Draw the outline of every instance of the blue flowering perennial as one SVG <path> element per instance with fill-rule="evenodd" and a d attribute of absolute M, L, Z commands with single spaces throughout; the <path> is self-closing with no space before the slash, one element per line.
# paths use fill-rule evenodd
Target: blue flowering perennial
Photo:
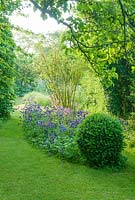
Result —
<path fill-rule="evenodd" d="M 23 125 L 25 132 L 25 137 L 32 143 L 47 151 L 47 152 L 57 154 L 64 157 L 68 159 L 74 159 L 79 158 L 79 153 L 78 146 L 76 140 L 76 129 L 78 126 L 85 118 L 88 113 L 83 111 L 80 111 L 76 112 L 72 110 L 66 108 L 53 106 L 51 107 L 41 107 L 40 105 L 34 104 L 30 104 L 32 105 L 27 105 L 24 109 L 22 113 L 22 117 Z"/>

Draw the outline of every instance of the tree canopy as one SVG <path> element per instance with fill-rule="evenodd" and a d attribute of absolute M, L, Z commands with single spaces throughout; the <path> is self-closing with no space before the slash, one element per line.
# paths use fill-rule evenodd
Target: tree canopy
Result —
<path fill-rule="evenodd" d="M 112 112 L 122 117 L 134 110 L 134 106 L 132 101 L 130 101 L 130 96 L 132 92 L 131 88 L 132 80 L 134 76 L 133 70 L 135 66 L 135 10 L 134 12 L 135 4 L 135 0 L 104 0 L 100 1 L 96 0 L 79 0 L 67 1 L 63 0 L 55 1 L 31 0 L 35 8 L 40 10 L 42 18 L 47 18 L 47 16 L 53 17 L 60 23 L 64 24 L 68 29 L 67 33 L 64 39 L 70 46 L 69 50 L 73 49 L 78 49 L 84 56 L 99 77 L 104 87 L 105 92 L 107 96 L 108 102 L 110 105 L 109 107 Z M 65 19 L 62 14 L 65 12 L 69 12 L 71 9 L 70 16 Z M 117 100 L 111 103 L 113 99 Z M 115 92 L 115 97 L 113 97 Z M 112 107 L 113 103 L 115 105 Z M 67 48 L 67 45 L 64 46 Z"/>
<path fill-rule="evenodd" d="M 18 8 L 21 4 L 21 0 L 0 0 L 0 14 L 5 15 L 11 15 L 12 12 Z"/>

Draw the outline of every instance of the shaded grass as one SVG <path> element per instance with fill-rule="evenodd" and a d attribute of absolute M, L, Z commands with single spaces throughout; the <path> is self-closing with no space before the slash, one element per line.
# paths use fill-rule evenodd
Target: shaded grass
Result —
<path fill-rule="evenodd" d="M 14 115 L 10 121 L 5 122 L 0 129 L 0 200 L 135 200 L 135 155 L 128 155 L 128 163 L 127 167 L 123 170 L 119 172 L 113 172 L 110 170 L 97 170 L 76 164 L 69 163 L 47 155 L 39 150 L 34 148 L 25 141 L 22 136 L 22 131 L 21 126 L 17 125 L 19 124 L 18 117 Z"/>

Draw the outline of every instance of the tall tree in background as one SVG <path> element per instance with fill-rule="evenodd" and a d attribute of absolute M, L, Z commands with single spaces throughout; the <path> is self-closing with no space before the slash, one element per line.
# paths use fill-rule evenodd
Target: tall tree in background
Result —
<path fill-rule="evenodd" d="M 38 75 L 36 69 L 36 67 L 33 61 L 36 54 L 36 46 L 39 41 L 41 41 L 43 36 L 40 34 L 34 34 L 33 32 L 25 30 L 19 27 L 14 27 L 12 31 L 16 42 L 16 47 L 17 45 L 15 52 L 16 56 L 15 63 L 15 94 L 18 96 L 22 96 L 26 93 L 34 90 L 37 84 Z"/>

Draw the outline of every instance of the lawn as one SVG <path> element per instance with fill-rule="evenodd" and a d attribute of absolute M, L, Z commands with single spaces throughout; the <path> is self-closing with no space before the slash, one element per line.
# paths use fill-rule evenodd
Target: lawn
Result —
<path fill-rule="evenodd" d="M 119 172 L 113 172 L 110 170 L 98 170 L 77 164 L 73 164 L 48 155 L 33 147 L 24 140 L 22 136 L 22 129 L 19 123 L 18 116 L 14 114 L 10 120 L 4 123 L 0 129 L 0 200 L 135 200 L 135 155 L 128 155 L 128 160 L 127 167 L 123 170 Z"/>

